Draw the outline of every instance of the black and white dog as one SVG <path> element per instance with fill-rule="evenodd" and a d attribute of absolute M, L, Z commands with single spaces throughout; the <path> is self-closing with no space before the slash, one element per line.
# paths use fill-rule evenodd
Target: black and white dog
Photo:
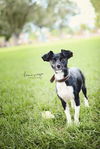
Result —
<path fill-rule="evenodd" d="M 55 54 L 51 51 L 41 57 L 45 61 L 50 62 L 51 66 L 53 69 L 55 73 L 53 76 L 50 81 L 53 82 L 55 79 L 56 85 L 56 90 L 57 94 L 60 99 L 66 115 L 67 121 L 69 124 L 72 123 L 71 117 L 69 109 L 68 102 L 70 99 L 71 103 L 71 107 L 75 109 L 74 120 L 76 124 L 79 123 L 79 118 L 80 104 L 79 93 L 81 90 L 82 88 L 82 91 L 85 97 L 84 99 L 85 105 L 86 106 L 88 107 L 89 105 L 88 103 L 87 92 L 85 84 L 85 80 L 84 76 L 80 70 L 76 68 L 70 68 L 70 69 L 67 67 L 68 59 L 72 57 L 73 55 L 73 53 L 72 52 L 68 50 L 63 50 L 62 48 L 61 53 Z"/>

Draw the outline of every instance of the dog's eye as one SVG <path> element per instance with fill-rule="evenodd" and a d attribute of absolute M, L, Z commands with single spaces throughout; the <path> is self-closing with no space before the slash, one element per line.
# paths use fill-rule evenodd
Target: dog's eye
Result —
<path fill-rule="evenodd" d="M 64 58 L 60 57 L 60 61 L 64 60 L 62 59 Z"/>
<path fill-rule="evenodd" d="M 56 61 L 56 58 L 53 58 L 53 61 Z"/>
<path fill-rule="evenodd" d="M 64 63 L 65 61 L 62 57 L 60 60 L 61 63 Z"/>

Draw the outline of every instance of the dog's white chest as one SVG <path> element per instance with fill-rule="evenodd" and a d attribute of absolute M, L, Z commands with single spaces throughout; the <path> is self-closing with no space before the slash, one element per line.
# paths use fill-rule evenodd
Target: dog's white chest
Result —
<path fill-rule="evenodd" d="M 67 86 L 65 82 L 56 82 L 56 88 L 58 96 L 62 98 L 62 99 L 66 101 L 66 100 L 71 99 L 75 96 L 73 94 L 73 90 L 72 86 Z M 64 77 L 64 73 L 62 72 L 57 73 L 59 74 L 55 74 L 56 79 L 59 80 L 63 78 Z"/>
<path fill-rule="evenodd" d="M 74 97 L 73 92 L 73 88 L 70 86 L 68 86 L 64 83 L 66 82 L 57 82 L 56 85 L 57 93 L 62 99 L 66 101 L 66 100 L 71 99 Z"/>

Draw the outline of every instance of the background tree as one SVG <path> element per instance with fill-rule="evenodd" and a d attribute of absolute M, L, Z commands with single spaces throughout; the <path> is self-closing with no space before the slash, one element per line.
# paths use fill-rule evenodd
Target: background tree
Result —
<path fill-rule="evenodd" d="M 33 22 L 35 24 L 40 28 L 45 27 L 47 27 L 51 28 L 56 22 L 60 20 L 60 24 L 61 26 L 64 22 L 69 16 L 69 15 L 73 15 L 76 13 L 75 10 L 75 5 L 71 2 L 68 0 L 59 0 L 61 1 L 55 0 L 43 0 L 45 1 L 37 0 L 0 0 L 0 35 L 4 36 L 6 41 L 8 41 L 11 37 L 13 35 L 17 38 L 18 38 L 23 29 L 24 25 L 29 22 Z"/>
<path fill-rule="evenodd" d="M 96 27 L 99 28 L 100 26 L 100 0 L 91 0 L 92 3 L 95 9 L 96 15 Z"/>
<path fill-rule="evenodd" d="M 22 30 L 24 26 L 27 22 L 31 21 L 31 14 L 36 11 L 37 7 L 36 2 L 33 3 L 32 0 L 0 0 L 0 35 L 4 36 L 6 41 L 8 41 L 12 35 L 15 35 L 16 39 L 18 37 Z"/>
<path fill-rule="evenodd" d="M 55 0 L 45 0 L 45 5 L 42 7 L 40 7 L 34 17 L 33 23 L 37 26 L 38 26 L 39 31 L 40 35 L 39 33 L 39 40 L 40 38 L 43 42 L 45 40 L 45 36 L 43 31 L 42 28 L 45 27 L 49 28 L 50 29 L 57 28 L 61 30 L 61 28 L 65 27 L 66 26 L 67 28 L 67 22 L 70 16 L 71 17 L 73 15 L 77 14 L 78 10 L 77 12 L 77 7 L 76 3 L 72 2 L 68 0 L 59 0 L 61 1 Z M 42 3 L 39 4 L 42 5 Z"/>

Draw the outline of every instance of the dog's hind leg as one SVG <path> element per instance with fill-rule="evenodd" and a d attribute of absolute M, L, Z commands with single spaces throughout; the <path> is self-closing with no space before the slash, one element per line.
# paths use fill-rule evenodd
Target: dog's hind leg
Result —
<path fill-rule="evenodd" d="M 84 96 L 84 101 L 85 107 L 89 107 L 88 99 L 87 94 L 87 88 L 86 90 L 85 83 L 82 87 L 82 91 L 85 97 Z"/>
<path fill-rule="evenodd" d="M 84 96 L 84 101 L 85 107 L 89 107 L 88 99 L 87 95 L 87 91 L 85 83 L 85 78 L 81 71 L 80 71 L 83 82 L 82 87 L 82 91 L 85 97 Z"/>

